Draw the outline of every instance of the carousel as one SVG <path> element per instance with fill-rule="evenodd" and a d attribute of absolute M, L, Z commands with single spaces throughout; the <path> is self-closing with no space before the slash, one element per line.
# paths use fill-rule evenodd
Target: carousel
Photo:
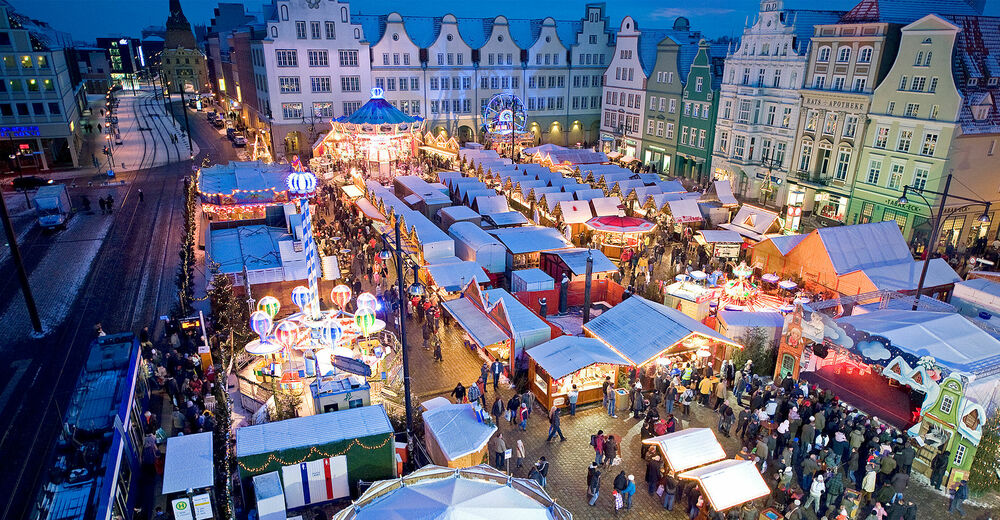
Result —
<path fill-rule="evenodd" d="M 502 156 L 510 156 L 512 147 L 519 150 L 534 145 L 535 135 L 527 129 L 527 114 L 523 103 L 517 96 L 507 93 L 501 93 L 493 96 L 483 109 L 484 133 L 490 148 L 496 151 Z"/>
<path fill-rule="evenodd" d="M 787 306 L 787 302 L 779 296 L 762 291 L 760 287 L 750 279 L 754 270 L 745 263 L 741 263 L 733 269 L 733 277 L 724 283 L 716 292 L 719 308 L 727 310 L 737 310 L 750 312 L 784 310 L 791 310 Z"/>
<path fill-rule="evenodd" d="M 384 99 L 382 89 L 373 87 L 370 100 L 351 115 L 332 120 L 332 130 L 313 146 L 313 158 L 310 162 L 310 168 L 323 178 L 332 178 L 340 172 L 351 172 L 366 179 L 374 179 L 384 184 L 392 180 L 394 170 L 413 156 L 420 142 L 424 121 L 421 117 L 406 114 Z"/>
<path fill-rule="evenodd" d="M 620 259 L 623 252 L 628 249 L 637 250 L 642 236 L 655 229 L 655 224 L 647 220 L 635 217 L 619 216 L 598 216 L 588 220 L 583 224 L 594 232 L 594 243 L 604 254 L 610 258 Z"/>

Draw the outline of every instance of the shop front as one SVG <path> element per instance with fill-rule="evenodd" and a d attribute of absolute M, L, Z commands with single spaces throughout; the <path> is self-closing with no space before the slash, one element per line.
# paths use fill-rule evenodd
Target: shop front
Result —
<path fill-rule="evenodd" d="M 34 172 L 47 170 L 55 166 L 79 166 L 78 152 L 76 144 L 75 122 L 67 124 L 46 124 L 23 126 L 0 126 L 0 153 L 9 158 L 14 155 L 13 164 L 8 164 L 8 168 L 27 172 Z"/>
<path fill-rule="evenodd" d="M 613 384 L 617 384 L 619 372 L 632 364 L 630 362 L 598 339 L 575 336 L 561 336 L 528 350 L 528 373 L 530 389 L 544 408 L 565 407 L 569 405 L 569 394 L 575 388 L 578 393 L 577 406 L 603 401 L 603 384 L 607 377 Z"/>
<path fill-rule="evenodd" d="M 895 221 L 899 226 L 905 240 L 909 242 L 925 242 L 929 231 L 929 210 L 920 200 L 911 198 L 907 204 L 900 204 L 898 200 L 899 194 L 885 194 L 873 192 L 862 187 L 855 190 L 851 196 L 847 219 L 849 224 L 860 224 L 885 221 Z"/>

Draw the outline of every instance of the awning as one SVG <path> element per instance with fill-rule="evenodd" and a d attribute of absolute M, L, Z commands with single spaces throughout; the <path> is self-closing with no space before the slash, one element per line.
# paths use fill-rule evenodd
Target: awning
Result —
<path fill-rule="evenodd" d="M 481 310 L 465 297 L 453 300 L 442 302 L 444 307 L 480 347 L 485 347 L 510 339 L 507 335 Z"/>
<path fill-rule="evenodd" d="M 753 462 L 741 460 L 725 460 L 713 464 L 679 474 L 679 478 L 694 480 L 698 482 L 713 509 L 721 512 L 770 494 L 770 489 Z"/>
<path fill-rule="evenodd" d="M 696 200 L 692 199 L 683 199 L 681 200 L 671 200 L 667 201 L 672 216 L 675 222 L 681 223 L 698 222 L 703 220 L 700 209 Z"/>
<path fill-rule="evenodd" d="M 455 157 L 458 155 L 457 152 L 442 149 L 427 145 L 419 146 L 419 149 L 426 152 L 433 153 L 443 156 L 450 157 Z"/>
<path fill-rule="evenodd" d="M 730 206 L 738 205 L 738 202 L 732 192 L 730 180 L 718 180 L 714 181 L 714 185 L 718 199 L 723 205 Z"/>
<path fill-rule="evenodd" d="M 342 371 L 365 377 L 370 377 L 372 373 L 371 368 L 364 361 L 344 356 L 335 355 L 333 358 L 333 366 Z"/>
<path fill-rule="evenodd" d="M 213 432 L 204 432 L 195 434 L 172 437 L 167 439 L 166 453 L 161 494 L 184 492 L 189 489 L 196 490 L 203 488 L 214 486 Z"/>
<path fill-rule="evenodd" d="M 724 230 L 702 230 L 697 232 L 706 243 L 743 243 L 742 235 L 734 231 Z"/>
<path fill-rule="evenodd" d="M 356 186 L 352 184 L 347 184 L 341 187 L 341 189 L 351 200 L 356 200 L 360 198 L 364 195 L 362 191 Z"/>
<path fill-rule="evenodd" d="M 358 198 L 355 202 L 359 209 L 370 219 L 382 222 L 386 221 L 386 219 L 371 202 L 364 198 Z"/>
<path fill-rule="evenodd" d="M 642 440 L 642 444 L 657 445 L 665 456 L 668 467 L 675 472 L 682 472 L 725 459 L 726 454 L 711 428 L 689 428 L 684 430 Z"/>

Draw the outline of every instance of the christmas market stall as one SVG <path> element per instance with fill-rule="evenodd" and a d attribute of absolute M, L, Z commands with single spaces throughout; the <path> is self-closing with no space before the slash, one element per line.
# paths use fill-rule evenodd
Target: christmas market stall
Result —
<path fill-rule="evenodd" d="M 525 227 L 505 228 L 492 230 L 491 234 L 497 238 L 507 249 L 506 271 L 539 267 L 541 252 L 568 248 L 572 246 L 557 229 L 538 226 L 523 226 Z"/>
<path fill-rule="evenodd" d="M 456 255 L 461 259 L 467 261 L 474 261 L 486 271 L 492 281 L 497 281 L 504 275 L 506 268 L 506 248 L 501 242 L 478 226 L 470 222 L 458 222 L 448 227 L 448 234 L 454 239 Z"/>
<path fill-rule="evenodd" d="M 265 218 L 273 207 L 275 211 L 280 211 L 280 205 L 290 201 L 286 180 L 293 169 L 287 164 L 268 164 L 258 161 L 231 161 L 227 164 L 218 164 L 198 170 L 196 183 L 203 211 L 212 221 L 229 221 Z"/>
<path fill-rule="evenodd" d="M 713 257 L 718 259 L 723 262 L 738 259 L 743 242 L 742 235 L 734 231 L 724 230 L 699 230 L 694 236 L 697 243 L 705 247 L 706 251 Z"/>
<path fill-rule="evenodd" d="M 208 431 L 200 433 L 171 437 L 167 439 L 162 485 L 160 493 L 169 498 L 186 498 L 189 491 L 194 492 L 196 499 L 205 494 L 211 494 L 215 483 L 215 467 L 213 459 L 213 438 L 214 432 Z"/>
<path fill-rule="evenodd" d="M 528 360 L 528 378 L 530 390 L 545 409 L 568 406 L 568 395 L 574 388 L 579 392 L 577 405 L 603 401 L 603 383 L 606 377 L 610 377 L 612 382 L 617 383 L 621 367 L 629 367 L 632 363 L 598 339 L 565 335 L 553 339 L 534 347 L 527 352 Z"/>
<path fill-rule="evenodd" d="M 711 428 L 687 428 L 682 430 L 646 439 L 641 442 L 646 445 L 656 446 L 658 450 L 663 457 L 667 468 L 674 473 L 679 473 L 726 459 L 726 453 Z"/>
<path fill-rule="evenodd" d="M 757 243 L 769 237 L 781 234 L 782 229 L 778 214 L 759 207 L 744 204 L 730 222 L 720 224 L 719 227 L 738 233 L 752 243 Z"/>
<path fill-rule="evenodd" d="M 359 480 L 369 481 L 395 477 L 395 450 L 393 429 L 385 410 L 380 404 L 243 427 L 236 430 L 236 456 L 240 478 L 248 480 L 257 475 L 276 471 L 280 473 L 286 500 L 289 509 L 349 496 Z M 321 494 L 310 494 L 308 490 L 316 488 L 312 478 L 318 478 L 321 489 L 328 490 Z"/>
<path fill-rule="evenodd" d="M 587 258 L 591 258 L 591 280 L 597 280 L 611 278 L 614 273 L 618 272 L 617 266 L 603 253 L 599 249 L 577 248 L 570 248 L 544 252 L 541 256 L 541 268 L 550 275 L 554 280 L 561 281 L 564 275 L 572 282 L 584 282 L 587 274 Z"/>
<path fill-rule="evenodd" d="M 398 479 L 375 482 L 352 504 L 332 516 L 332 520 L 412 520 L 418 518 L 441 518 L 499 520 L 572 520 L 572 514 L 553 500 L 545 489 L 533 479 L 514 478 L 506 473 L 485 465 L 457 469 L 428 465 Z"/>
<path fill-rule="evenodd" d="M 598 338 L 628 360 L 639 369 L 644 388 L 649 388 L 658 370 L 669 370 L 670 366 L 682 366 L 689 363 L 693 366 L 711 365 L 717 370 L 721 367 L 722 361 L 730 358 L 733 350 L 742 346 L 696 320 L 679 311 L 637 296 L 631 296 L 583 325 L 583 330 L 588 337 Z"/>
<path fill-rule="evenodd" d="M 384 99 L 382 88 L 372 88 L 370 100 L 353 113 L 333 120 L 332 129 L 313 146 L 312 168 L 319 176 L 328 177 L 331 169 L 353 169 L 365 179 L 374 179 L 384 182 L 391 180 L 399 165 L 405 163 L 417 151 L 424 122 L 421 117 L 407 115 Z"/>
<path fill-rule="evenodd" d="M 779 349 L 776 375 L 789 374 L 831 391 L 842 400 L 907 432 L 919 446 L 913 468 L 928 476 L 930 460 L 941 450 L 950 451 L 946 480 L 949 485 L 967 477 L 983 432 L 987 409 L 995 406 L 1000 373 L 1000 341 L 957 313 L 920 310 L 877 309 L 870 312 L 856 306 L 854 314 L 837 318 L 830 315 L 828 310 L 815 310 L 809 305 L 798 305 L 786 318 Z"/>
<path fill-rule="evenodd" d="M 422 413 L 425 444 L 432 463 L 449 468 L 462 468 L 476 465 L 488 461 L 489 441 L 498 429 L 488 412 L 482 409 L 480 403 L 472 403 L 454 404 L 450 403 L 431 407 Z"/>
<path fill-rule="evenodd" d="M 593 231 L 593 241 L 597 248 L 601 249 L 608 257 L 617 259 L 621 257 L 622 253 L 629 249 L 637 251 L 642 241 L 642 237 L 654 229 L 655 224 L 647 220 L 635 217 L 619 216 L 601 216 L 592 218 L 585 223 L 586 227 Z"/>

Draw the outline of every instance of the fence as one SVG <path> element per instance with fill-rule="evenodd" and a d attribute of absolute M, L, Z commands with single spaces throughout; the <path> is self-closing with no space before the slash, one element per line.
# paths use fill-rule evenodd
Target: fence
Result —
<path fill-rule="evenodd" d="M 518 300 L 535 312 L 540 313 L 540 306 L 539 299 L 543 298 L 547 299 L 547 313 L 552 314 L 558 312 L 560 290 L 557 285 L 555 289 L 539 291 L 525 291 L 514 293 Z M 591 281 L 591 303 L 605 302 L 612 306 L 616 305 L 622 301 L 624 288 L 613 280 L 605 279 Z M 576 281 L 568 283 L 567 298 L 567 304 L 570 308 L 584 305 L 585 289 L 585 281 Z"/>
<path fill-rule="evenodd" d="M 255 413 L 272 397 L 273 393 L 271 390 L 257 383 L 237 374 L 236 376 L 239 386 L 239 390 L 241 401 L 241 406 L 250 413 Z"/>

